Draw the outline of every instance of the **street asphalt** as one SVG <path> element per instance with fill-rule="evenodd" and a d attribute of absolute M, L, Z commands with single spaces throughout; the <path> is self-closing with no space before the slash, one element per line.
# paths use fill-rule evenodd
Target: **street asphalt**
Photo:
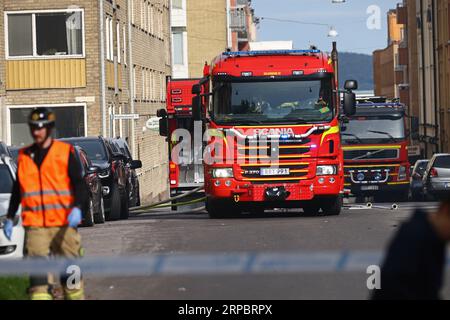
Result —
<path fill-rule="evenodd" d="M 352 206 L 343 210 L 341 216 L 306 216 L 300 212 L 267 212 L 263 215 L 221 220 L 210 220 L 205 212 L 197 213 L 180 213 L 168 211 L 159 211 L 132 217 L 126 221 L 109 222 L 90 228 L 82 228 L 81 232 L 87 257 L 140 256 L 159 254 L 220 254 L 240 252 L 246 253 L 336 252 L 383 251 L 396 231 L 404 220 L 408 218 L 417 206 L 421 206 L 430 211 L 437 206 L 433 203 L 401 203 L 399 210 L 390 210 L 390 204 L 376 204 L 374 209 Z M 315 272 L 308 272 L 256 274 L 183 274 L 122 277 L 102 277 L 102 275 L 90 275 L 86 277 L 87 299 L 175 299 L 179 300 L 202 299 L 270 299 L 367 299 L 370 293 L 366 285 L 368 275 L 365 270 L 349 271 Z M 447 282 L 443 292 L 443 298 L 450 299 L 450 282 Z"/>

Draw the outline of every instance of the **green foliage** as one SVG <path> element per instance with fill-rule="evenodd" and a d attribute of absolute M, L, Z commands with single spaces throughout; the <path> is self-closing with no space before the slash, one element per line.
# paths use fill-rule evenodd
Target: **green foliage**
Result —
<path fill-rule="evenodd" d="M 9 277 L 5 278 L 0 278 L 0 300 L 28 300 L 27 290 L 29 286 L 29 281 L 28 277 Z"/>

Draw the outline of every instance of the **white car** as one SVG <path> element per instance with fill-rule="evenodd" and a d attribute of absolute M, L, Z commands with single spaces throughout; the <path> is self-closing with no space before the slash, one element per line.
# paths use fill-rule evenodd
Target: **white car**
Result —
<path fill-rule="evenodd" d="M 3 227 L 10 201 L 13 182 L 15 179 L 16 165 L 12 159 L 4 155 L 0 157 L 0 259 L 19 259 L 23 257 L 24 239 L 24 228 L 22 227 L 20 215 L 20 209 L 16 216 L 14 223 L 13 233 L 11 241 L 4 236 Z"/>

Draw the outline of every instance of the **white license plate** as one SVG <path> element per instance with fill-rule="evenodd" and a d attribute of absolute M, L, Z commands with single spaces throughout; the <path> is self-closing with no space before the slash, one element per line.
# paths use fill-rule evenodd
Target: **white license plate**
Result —
<path fill-rule="evenodd" d="M 379 186 L 362 186 L 361 189 L 363 191 L 375 191 L 379 190 Z"/>
<path fill-rule="evenodd" d="M 290 169 L 288 168 L 262 168 L 260 172 L 260 175 L 263 176 L 272 176 L 285 175 L 289 175 L 290 173 Z"/>

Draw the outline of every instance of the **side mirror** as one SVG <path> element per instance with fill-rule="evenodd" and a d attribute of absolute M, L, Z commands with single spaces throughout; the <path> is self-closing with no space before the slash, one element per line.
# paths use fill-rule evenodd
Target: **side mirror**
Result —
<path fill-rule="evenodd" d="M 194 121 L 201 121 L 202 119 L 201 97 L 198 95 L 192 98 L 192 109 L 193 117 Z"/>
<path fill-rule="evenodd" d="M 166 116 L 168 115 L 166 109 L 160 109 L 156 111 L 158 112 L 156 113 L 157 117 L 162 118 L 168 117 Z"/>
<path fill-rule="evenodd" d="M 344 88 L 345 90 L 350 91 L 357 90 L 358 88 L 358 82 L 355 80 L 347 80 L 345 83 Z"/>
<path fill-rule="evenodd" d="M 159 135 L 163 137 L 167 137 L 168 135 L 168 121 L 167 117 L 164 117 L 159 120 Z"/>
<path fill-rule="evenodd" d="M 130 168 L 133 169 L 138 169 L 142 168 L 142 162 L 139 160 L 133 160 L 132 162 L 131 160 Z"/>
<path fill-rule="evenodd" d="M 344 95 L 344 103 L 343 108 L 344 106 L 344 111 L 345 115 L 349 116 L 353 116 L 356 112 L 356 97 L 355 93 L 351 92 L 345 92 Z"/>
<path fill-rule="evenodd" d="M 200 95 L 201 93 L 201 86 L 198 84 L 196 84 L 192 86 L 192 94 L 196 95 Z"/>

